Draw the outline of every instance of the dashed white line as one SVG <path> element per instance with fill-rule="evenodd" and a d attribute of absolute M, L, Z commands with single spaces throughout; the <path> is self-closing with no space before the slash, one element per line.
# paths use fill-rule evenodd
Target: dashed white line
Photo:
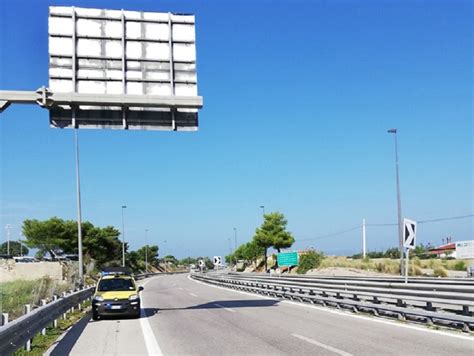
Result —
<path fill-rule="evenodd" d="M 190 295 L 194 297 L 199 297 L 197 295 L 193 293 L 189 293 Z"/>
<path fill-rule="evenodd" d="M 325 349 L 329 351 L 333 352 L 342 356 L 353 356 L 353 355 L 349 353 L 331 346 L 322 343 L 310 338 L 296 334 L 291 334 L 292 336 L 317 346 Z"/>
<path fill-rule="evenodd" d="M 220 308 L 222 308 L 230 312 L 231 312 L 235 313 L 236 311 L 232 309 L 225 307 L 217 303 L 215 303 L 213 304 Z"/>

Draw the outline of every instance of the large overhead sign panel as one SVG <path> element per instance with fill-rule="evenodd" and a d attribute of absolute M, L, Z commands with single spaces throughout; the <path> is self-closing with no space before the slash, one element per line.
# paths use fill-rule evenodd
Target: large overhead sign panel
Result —
<path fill-rule="evenodd" d="M 49 91 L 59 99 L 73 92 L 74 98 L 69 105 L 54 106 L 50 111 L 50 123 L 53 127 L 68 128 L 100 128 L 195 131 L 198 126 L 198 110 L 202 105 L 202 99 L 197 93 L 195 30 L 195 20 L 193 15 L 79 8 L 69 7 L 50 7 L 49 20 Z"/>

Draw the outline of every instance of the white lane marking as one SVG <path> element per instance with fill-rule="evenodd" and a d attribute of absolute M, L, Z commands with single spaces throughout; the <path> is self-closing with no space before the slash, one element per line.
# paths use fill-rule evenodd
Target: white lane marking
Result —
<path fill-rule="evenodd" d="M 189 293 L 191 296 L 198 297 L 197 295 L 193 293 Z"/>
<path fill-rule="evenodd" d="M 145 314 L 145 310 L 141 307 L 140 314 L 140 323 L 145 342 L 146 347 L 148 355 L 155 356 L 159 356 L 163 355 L 163 354 L 156 339 L 152 329 L 149 323 L 147 315 Z M 146 280 L 142 285 L 146 284 L 151 280 Z"/>
<path fill-rule="evenodd" d="M 445 331 L 428 329 L 420 326 L 403 324 L 388 320 L 380 319 L 373 317 L 373 318 L 361 315 L 340 311 L 330 309 L 309 304 L 300 303 L 263 296 L 256 294 L 231 289 L 217 286 L 205 283 L 195 280 L 188 276 L 188 279 L 196 283 L 201 284 L 206 286 L 224 290 L 229 292 L 233 292 L 242 294 L 263 299 L 272 300 L 276 300 L 282 303 L 288 304 L 300 307 L 314 309 L 325 312 L 332 313 L 342 316 L 349 317 L 357 318 L 380 323 L 387 324 L 392 326 L 411 329 L 423 332 L 431 333 L 465 340 L 474 341 L 474 337 L 470 336 L 460 335 Z"/>
<path fill-rule="evenodd" d="M 215 305 L 219 307 L 220 308 L 222 308 L 230 312 L 231 312 L 235 313 L 236 311 L 232 309 L 225 307 L 217 303 L 212 303 Z"/>
<path fill-rule="evenodd" d="M 297 338 L 302 340 L 320 347 L 332 352 L 333 352 L 342 356 L 353 356 L 353 355 L 349 353 L 331 346 L 325 344 L 309 338 L 296 334 L 290 334 L 293 336 Z"/>
<path fill-rule="evenodd" d="M 184 289 L 180 287 L 177 289 L 182 290 Z"/>

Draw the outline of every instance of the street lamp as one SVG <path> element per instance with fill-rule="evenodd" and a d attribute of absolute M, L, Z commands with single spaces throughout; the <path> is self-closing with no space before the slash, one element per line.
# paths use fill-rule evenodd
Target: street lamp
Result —
<path fill-rule="evenodd" d="M 147 235 L 148 229 L 145 229 L 145 273 L 148 273 L 148 260 L 147 258 L 148 252 Z"/>
<path fill-rule="evenodd" d="M 9 224 L 8 223 L 5 227 L 5 228 L 7 231 L 7 255 L 10 255 L 10 233 L 11 225 Z"/>
<path fill-rule="evenodd" d="M 125 239 L 124 222 L 124 209 L 128 207 L 124 205 L 123 204 L 121 208 L 122 216 L 122 267 L 125 267 Z"/>
<path fill-rule="evenodd" d="M 167 273 L 167 265 L 166 267 L 167 263 L 166 260 L 166 256 L 163 257 L 165 268 L 165 273 Z M 168 240 L 164 240 L 163 244 L 164 242 L 164 245 L 167 241 Z"/>
<path fill-rule="evenodd" d="M 75 162 L 76 184 L 76 207 L 78 238 L 78 263 L 79 271 L 78 275 L 79 283 L 82 287 L 83 283 L 83 257 L 82 234 L 82 221 L 81 200 L 80 177 L 80 159 L 79 144 L 78 131 L 77 126 L 74 130 L 75 154 Z M 76 111 L 73 107 L 72 112 L 72 117 L 75 117 Z"/>
<path fill-rule="evenodd" d="M 262 205 L 260 207 L 262 210 L 262 214 L 264 217 L 265 213 L 265 207 L 266 206 Z"/>
<path fill-rule="evenodd" d="M 231 239 L 229 236 L 228 240 L 229 244 L 229 256 L 230 258 L 232 254 L 232 250 Z M 230 265 L 232 261 L 230 260 L 232 259 L 229 259 L 229 263 Z"/>
<path fill-rule="evenodd" d="M 234 227 L 233 229 L 234 231 L 234 238 L 235 248 L 236 250 L 238 246 L 237 245 L 237 228 Z"/>
<path fill-rule="evenodd" d="M 403 236 L 402 223 L 401 200 L 400 194 L 399 173 L 398 147 L 397 136 L 397 128 L 393 128 L 386 131 L 391 134 L 394 134 L 395 150 L 396 175 L 397 199 L 398 224 L 399 241 L 400 257 L 400 273 L 403 274 Z"/>

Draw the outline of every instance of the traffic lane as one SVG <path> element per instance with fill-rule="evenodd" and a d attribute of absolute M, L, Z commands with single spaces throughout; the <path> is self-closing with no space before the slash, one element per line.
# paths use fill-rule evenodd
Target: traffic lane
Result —
<path fill-rule="evenodd" d="M 282 302 L 278 304 L 278 313 L 272 313 L 267 310 L 262 310 L 264 320 L 271 325 L 281 325 L 284 319 L 285 328 L 297 337 L 301 336 L 330 345 L 334 345 L 343 350 L 359 355 L 371 355 L 375 354 L 394 355 L 436 355 L 471 354 L 474 350 L 474 337 L 468 337 L 456 338 L 460 333 L 438 332 L 422 327 L 406 326 L 406 324 L 393 321 L 382 320 L 374 317 L 361 317 L 351 313 L 338 312 L 327 308 L 319 308 L 299 303 Z M 223 288 L 216 288 L 205 284 L 189 281 L 195 284 L 194 293 L 210 299 L 216 295 L 210 289 L 219 290 L 230 297 L 234 295 L 248 296 L 248 294 L 239 293 Z M 244 308 L 240 311 L 250 317 L 255 316 L 255 312 Z"/>
<path fill-rule="evenodd" d="M 278 355 L 283 353 L 270 345 L 255 345 L 256 341 L 254 337 L 246 332 L 242 334 L 239 330 L 228 324 L 219 315 L 205 307 L 199 307 L 207 302 L 192 294 L 184 291 L 178 286 L 172 287 L 172 280 L 176 278 L 170 276 L 166 278 L 152 280 L 147 284 L 143 293 L 143 302 L 146 312 L 149 316 L 148 321 L 164 355 L 183 354 L 203 355 L 214 354 L 253 354 L 257 350 L 261 353 Z"/>
<path fill-rule="evenodd" d="M 139 319 L 132 319 L 120 317 L 107 318 L 94 321 L 91 318 L 91 312 L 84 318 L 71 328 L 57 344 L 46 355 L 56 356 L 63 355 L 118 355 L 133 354 L 146 355 L 147 351 Z"/>
<path fill-rule="evenodd" d="M 148 320 L 160 347 L 164 355 L 183 354 L 201 355 L 218 354 L 250 354 L 285 355 L 297 353 L 303 355 L 324 355 L 329 354 L 323 349 L 315 349 L 314 345 L 303 343 L 299 340 L 286 334 L 276 333 L 265 325 L 261 328 L 255 328 L 247 317 L 240 316 L 230 308 L 224 307 L 228 300 L 223 300 L 203 298 L 185 290 L 191 286 L 185 276 L 172 276 L 150 281 L 145 288 L 143 299 L 149 316 Z M 243 301 L 236 297 L 234 302 L 246 303 L 246 307 L 256 309 L 266 307 L 271 307 L 279 301 L 263 301 L 249 298 Z"/>
<path fill-rule="evenodd" d="M 271 308 L 255 307 L 245 303 L 238 307 L 242 300 L 253 300 L 259 297 L 246 295 L 225 289 L 220 289 L 188 280 L 185 276 L 175 276 L 168 281 L 162 279 L 161 286 L 152 287 L 162 287 L 164 295 L 168 295 L 161 300 L 166 309 L 166 303 L 172 306 L 175 298 L 183 298 L 183 304 L 189 303 L 189 297 L 200 300 L 194 300 L 194 307 L 199 302 L 216 303 L 222 306 L 220 318 L 239 329 L 249 330 L 254 334 L 262 332 L 261 338 L 270 340 L 273 336 L 278 335 L 278 341 L 285 340 L 283 344 L 293 344 L 292 340 L 297 339 L 300 343 L 312 345 L 313 349 L 312 353 L 319 352 L 324 345 L 355 354 L 371 355 L 378 354 L 398 355 L 402 354 L 425 355 L 470 354 L 473 350 L 473 340 L 448 336 L 443 333 L 436 333 L 424 328 L 401 327 L 391 322 L 380 322 L 380 318 L 371 320 L 344 313 L 336 313 L 328 309 L 323 310 L 285 303 L 277 303 Z M 181 295 L 176 295 L 175 287 L 169 288 L 171 284 L 177 285 Z M 286 353 L 295 353 L 295 350 L 285 351 L 286 347 L 278 349 Z M 270 330 L 272 334 L 267 336 L 263 330 Z M 233 313 L 223 308 L 233 309 Z M 332 353 L 329 349 L 324 351 Z"/>

